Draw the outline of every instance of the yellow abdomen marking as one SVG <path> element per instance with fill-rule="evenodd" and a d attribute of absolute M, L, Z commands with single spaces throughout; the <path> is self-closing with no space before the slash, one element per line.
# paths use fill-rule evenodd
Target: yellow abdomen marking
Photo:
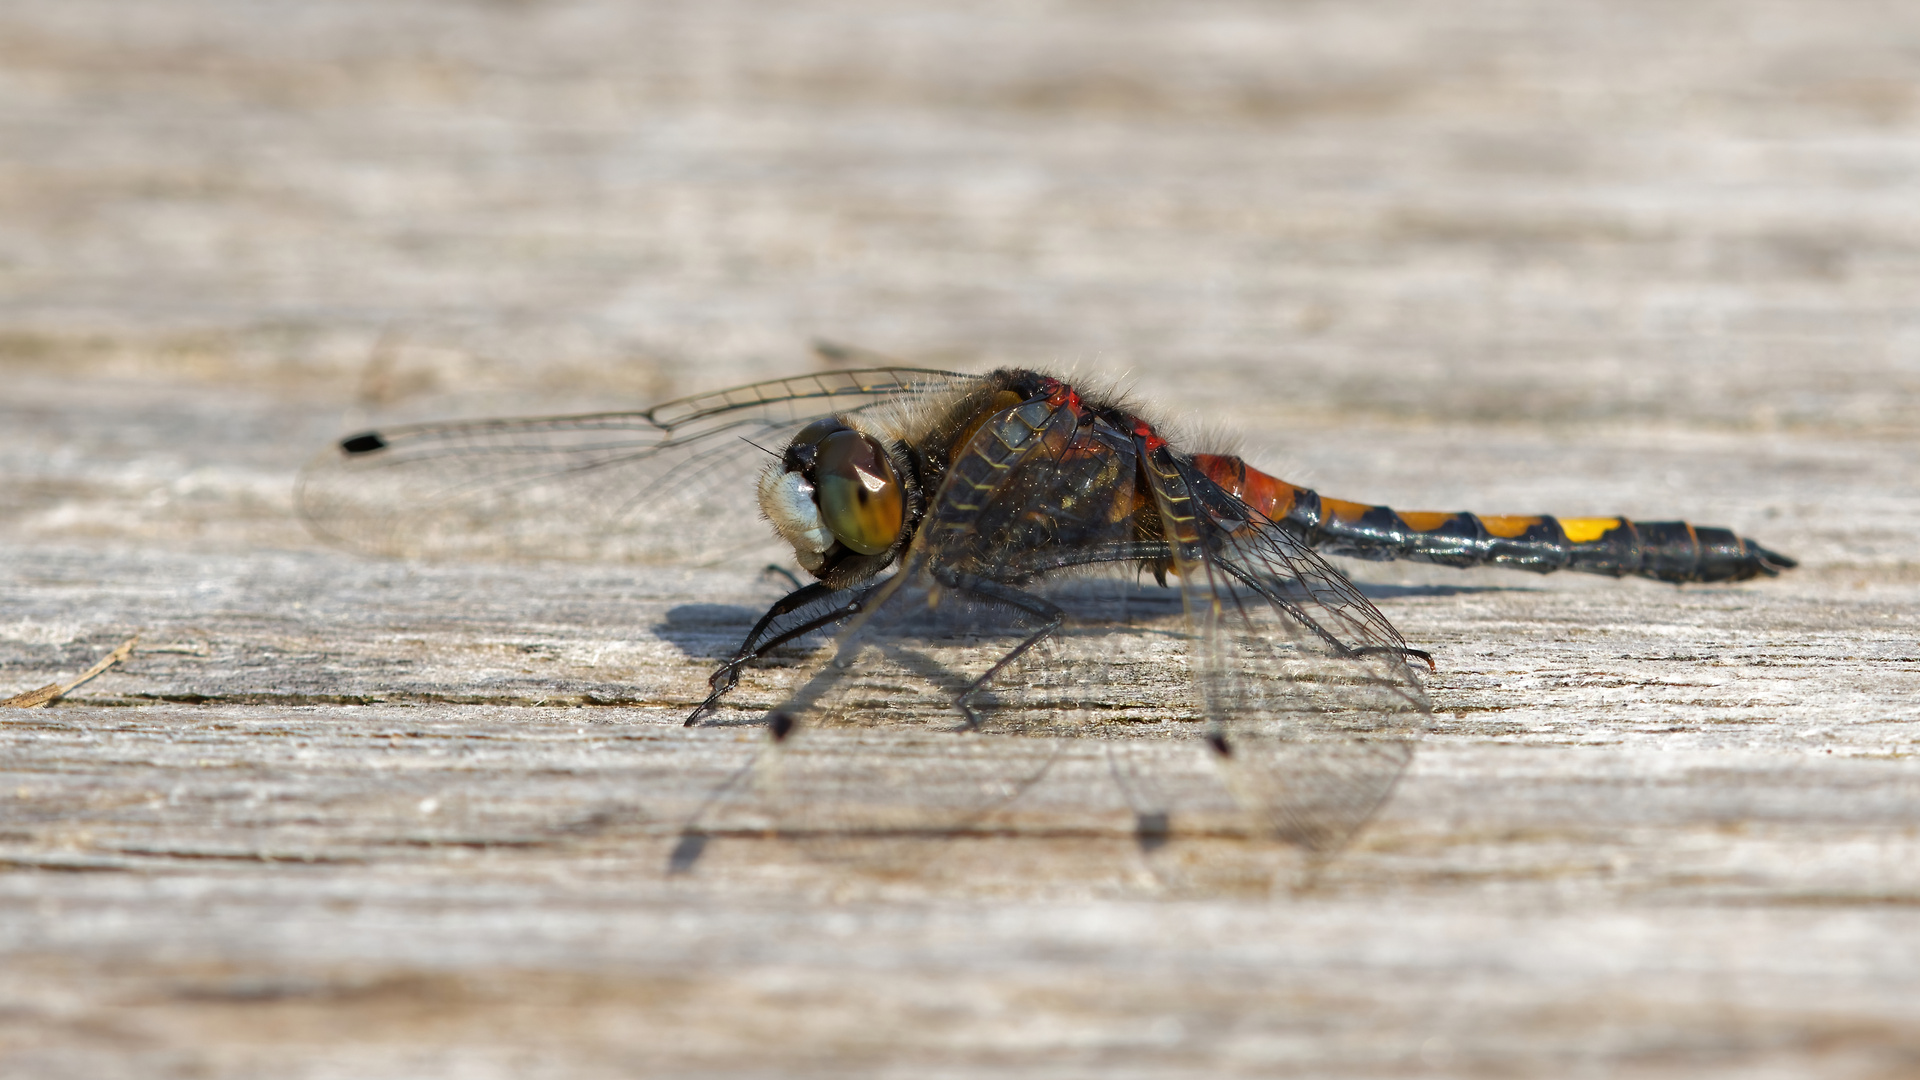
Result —
<path fill-rule="evenodd" d="M 1518 538 L 1526 533 L 1528 529 L 1540 523 L 1542 519 L 1538 516 L 1523 516 L 1505 515 L 1485 517 L 1481 519 L 1482 523 L 1489 535 L 1497 538 L 1508 539 Z"/>
<path fill-rule="evenodd" d="M 1621 525 L 1621 518 L 1606 518 L 1604 519 L 1561 519 L 1560 524 L 1569 541 L 1573 543 L 1585 543 L 1597 540 Z"/>
<path fill-rule="evenodd" d="M 1363 517 L 1372 507 L 1363 504 L 1324 497 L 1320 498 L 1322 511 L 1331 515 L 1343 523 L 1352 523 Z"/>
<path fill-rule="evenodd" d="M 1443 512 L 1425 512 L 1412 511 L 1399 513 L 1400 519 L 1411 529 L 1417 532 L 1426 532 L 1439 528 L 1451 520 L 1455 515 Z"/>

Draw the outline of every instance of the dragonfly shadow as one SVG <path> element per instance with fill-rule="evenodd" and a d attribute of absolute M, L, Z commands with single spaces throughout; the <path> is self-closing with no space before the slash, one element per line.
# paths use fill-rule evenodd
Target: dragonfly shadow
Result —
<path fill-rule="evenodd" d="M 1475 594 L 1538 591 L 1532 588 L 1523 586 L 1438 585 L 1403 585 L 1369 584 L 1355 582 L 1355 586 L 1369 600 L 1384 600 L 1425 597 L 1444 597 Z"/>
<path fill-rule="evenodd" d="M 761 615 L 763 609 L 727 604 L 696 603 L 677 606 L 667 611 L 664 620 L 652 627 L 653 632 L 691 658 L 722 659 L 732 654 Z"/>
<path fill-rule="evenodd" d="M 763 613 L 763 608 L 729 604 L 695 603 L 669 608 L 664 619 L 651 628 L 657 636 L 673 645 L 689 658 L 718 660 L 730 656 Z M 1076 583 L 1049 595 L 1072 615 L 1087 617 L 1102 613 L 1102 605 L 1117 604 L 1139 616 L 1178 612 L 1180 601 L 1177 591 L 1153 588 L 1103 589 Z M 1494 593 L 1534 591 L 1525 586 L 1356 584 L 1363 595 L 1372 601 Z"/>

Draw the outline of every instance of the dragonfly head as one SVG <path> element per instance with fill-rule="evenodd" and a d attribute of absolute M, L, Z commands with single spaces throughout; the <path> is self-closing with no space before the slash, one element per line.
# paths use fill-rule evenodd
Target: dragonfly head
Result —
<path fill-rule="evenodd" d="M 882 442 L 834 417 L 812 423 L 798 433 L 786 449 L 780 462 L 763 475 L 758 492 L 762 512 L 793 548 L 802 567 L 835 588 L 846 587 L 872 576 L 891 562 L 908 539 L 915 497 L 910 470 L 898 467 Z"/>

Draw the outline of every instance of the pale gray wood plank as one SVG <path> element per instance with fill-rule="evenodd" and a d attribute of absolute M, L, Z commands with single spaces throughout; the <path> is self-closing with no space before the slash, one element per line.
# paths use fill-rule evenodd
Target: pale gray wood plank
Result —
<path fill-rule="evenodd" d="M 0 715 L 0 1070 L 9 1076 L 1246 1075 L 1906 1075 L 1918 1060 L 1920 545 L 1920 230 L 1912 12 L 1881 4 L 1050 5 L 935 14 L 832 5 L 71 3 L 0 11 L 0 696 L 75 675 L 137 630 L 144 648 L 55 707 Z M 667 872 L 682 826 L 757 746 L 748 726 L 679 727 L 711 664 L 777 590 L 750 559 L 709 567 L 381 564 L 315 546 L 291 515 L 293 472 L 332 437 L 374 424 L 453 415 L 627 407 L 807 367 L 809 337 L 845 339 L 933 365 L 1036 364 L 1126 386 L 1176 428 L 1237 438 L 1255 462 L 1335 495 L 1411 508 L 1679 517 L 1734 527 L 1804 561 L 1783 579 L 1723 589 L 1352 565 L 1408 639 L 1436 654 L 1434 731 L 1379 819 L 1335 860 L 1222 842 L 1169 883 L 1093 771 L 1062 769 L 1035 801 L 1077 812 L 1078 833 L 967 842 L 889 876 L 766 839 L 721 836 L 687 875 Z M 747 685 L 743 705 L 776 701 L 777 672 Z"/>

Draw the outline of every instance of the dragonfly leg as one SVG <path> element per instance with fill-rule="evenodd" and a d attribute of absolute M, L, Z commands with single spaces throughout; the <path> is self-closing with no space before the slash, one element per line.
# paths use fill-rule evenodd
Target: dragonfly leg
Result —
<path fill-rule="evenodd" d="M 827 597 L 834 591 L 819 581 L 798 588 L 769 607 L 750 631 L 735 654 L 735 660 L 751 655 L 757 640 L 775 620 Z"/>
<path fill-rule="evenodd" d="M 762 638 L 776 620 L 831 597 L 835 591 L 817 582 L 799 589 L 773 604 L 748 634 L 735 654 L 726 660 L 709 678 L 710 694 L 687 718 L 683 726 L 691 726 L 715 707 L 720 699 L 737 685 L 740 670 L 747 664 L 786 642 L 858 612 L 866 596 L 865 590 L 846 603 L 832 608 L 823 614 L 806 620 L 769 637 Z"/>
<path fill-rule="evenodd" d="M 1042 625 L 994 664 L 955 698 L 954 705 L 962 713 L 968 730 L 979 730 L 982 721 L 969 699 L 984 688 L 1010 664 L 1058 629 L 1065 621 L 1065 611 L 1042 597 L 977 575 L 953 571 L 936 570 L 933 575 L 941 584 L 993 602 L 1010 606 L 1041 619 Z"/>
<path fill-rule="evenodd" d="M 791 570 L 777 564 L 770 563 L 761 570 L 762 576 L 773 576 L 782 578 L 791 584 L 796 591 L 806 588 Z"/>
<path fill-rule="evenodd" d="M 1434 660 L 1428 652 L 1401 645 L 1381 645 L 1350 647 L 1325 629 L 1298 605 L 1290 601 L 1271 583 L 1239 570 L 1230 563 L 1222 563 L 1222 568 L 1235 578 L 1264 597 L 1279 610 L 1313 633 L 1341 656 L 1350 658 L 1373 655 L 1391 655 L 1406 659 L 1416 659 L 1426 664 L 1431 672 L 1437 670 Z"/>
<path fill-rule="evenodd" d="M 1346 655 L 1354 657 L 1373 655 L 1391 655 L 1406 659 L 1416 659 L 1426 664 L 1431 672 L 1437 671 L 1437 667 L 1430 653 L 1422 650 L 1401 646 L 1367 646 L 1347 649 Z"/>

